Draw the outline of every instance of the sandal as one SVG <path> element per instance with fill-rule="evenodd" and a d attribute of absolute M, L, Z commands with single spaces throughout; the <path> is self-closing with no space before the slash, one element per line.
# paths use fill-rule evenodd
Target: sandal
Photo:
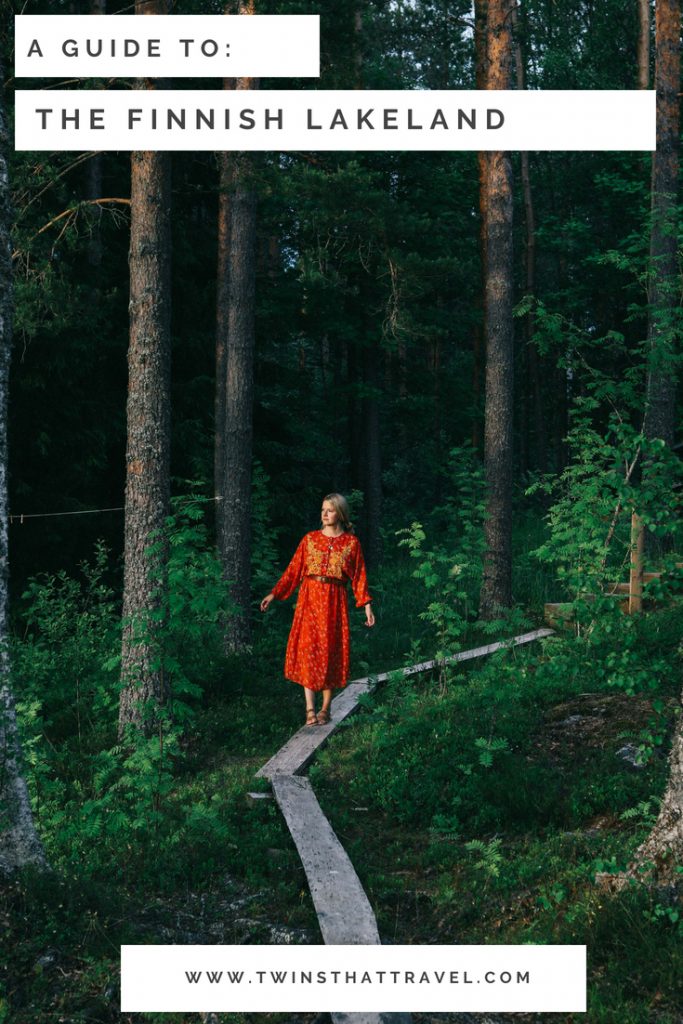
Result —
<path fill-rule="evenodd" d="M 329 709 L 321 709 L 317 716 L 317 725 L 327 725 L 330 721 L 330 713 Z"/>
<path fill-rule="evenodd" d="M 313 726 L 318 724 L 318 721 L 316 713 L 314 709 L 308 709 L 306 713 L 306 717 L 305 726 Z"/>

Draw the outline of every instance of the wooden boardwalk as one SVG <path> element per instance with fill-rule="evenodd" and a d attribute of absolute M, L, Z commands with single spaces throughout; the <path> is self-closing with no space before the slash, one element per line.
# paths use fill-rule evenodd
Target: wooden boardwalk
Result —
<path fill-rule="evenodd" d="M 353 866 L 319 805 L 308 778 L 278 774 L 272 781 L 273 791 L 299 853 L 307 877 L 323 940 L 326 945 L 336 944 L 351 945 L 363 944 L 379 946 L 380 942 L 375 916 Z"/>
<path fill-rule="evenodd" d="M 369 693 L 379 684 L 387 680 L 392 672 L 376 674 L 349 682 L 345 689 L 332 701 L 330 723 L 325 726 L 303 727 L 257 772 L 257 776 L 271 780 L 278 774 L 297 775 L 302 773 L 337 725 L 356 710 L 360 696 Z M 396 670 L 407 677 L 449 664 L 480 658 L 500 650 L 530 643 L 553 634 L 553 629 L 543 628 L 502 641 L 460 652 L 440 660 L 433 660 Z"/>
<path fill-rule="evenodd" d="M 324 943 L 328 945 L 380 945 L 380 939 L 373 911 L 351 862 L 322 811 L 308 779 L 300 776 L 277 774 L 272 779 L 273 791 L 298 851 L 305 871 Z M 331 1013 L 333 1024 L 411 1024 L 411 1015 L 403 1013 L 356 1013 Z"/>
<path fill-rule="evenodd" d="M 387 679 L 391 672 L 352 681 L 332 702 L 332 719 L 326 726 L 302 727 L 257 773 L 258 777 L 269 779 L 276 799 L 294 841 L 305 872 L 325 945 L 380 945 L 380 939 L 374 913 L 351 862 L 322 811 L 308 779 L 301 774 L 336 727 L 358 708 L 359 698 Z M 539 629 L 510 639 L 461 652 L 439 661 L 428 661 L 398 671 L 407 676 L 430 670 L 443 664 L 466 661 L 550 636 L 554 630 Z M 331 1013 L 333 1024 L 411 1024 L 410 1013 Z M 485 1015 L 461 1014 L 462 1022 L 494 1023 L 495 1018 Z"/>

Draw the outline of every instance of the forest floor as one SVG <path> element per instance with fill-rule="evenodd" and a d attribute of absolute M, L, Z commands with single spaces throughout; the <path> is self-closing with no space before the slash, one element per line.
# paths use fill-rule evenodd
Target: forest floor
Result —
<path fill-rule="evenodd" d="M 683 946 L 677 893 L 636 885 L 611 898 L 594 885 L 596 872 L 621 870 L 651 826 L 667 776 L 668 739 L 679 703 L 683 609 L 679 605 L 642 616 L 638 624 L 613 623 L 614 631 L 581 646 L 569 635 L 412 680 L 393 677 L 335 732 L 309 772 L 321 805 L 355 866 L 375 911 L 384 943 L 587 943 L 589 956 L 589 1014 L 554 1014 L 557 1021 L 597 1024 L 683 1024 Z M 29 872 L 1 889 L 0 916 L 4 963 L 0 977 L 0 1024 L 103 1024 L 138 1021 L 189 1024 L 201 1017 L 191 1014 L 121 1014 L 118 1007 L 119 946 L 123 943 L 318 943 L 317 923 L 299 859 L 273 801 L 248 802 L 255 772 L 301 723 L 300 689 L 284 682 L 265 687 L 261 680 L 278 676 L 286 619 L 283 615 L 270 638 L 258 637 L 252 656 L 232 664 L 229 686 L 207 693 L 185 740 L 182 767 L 166 797 L 167 819 L 190 809 L 196 818 L 173 831 L 160 816 L 157 837 L 142 829 L 118 841 L 103 831 L 76 854 L 56 830 L 53 797 L 47 844 L 56 871 L 43 877 Z M 355 674 L 401 665 L 394 654 L 406 625 L 398 615 L 379 646 L 355 623 Z M 326 1024 L 325 1015 L 222 1013 L 210 1019 L 217 1024 Z M 464 1020 L 462 1014 L 417 1014 L 415 1024 Z M 514 1014 L 497 1019 L 540 1021 L 546 1016 Z M 640 679 L 635 693 L 617 682 L 623 677 Z M 604 666 L 630 652 L 617 674 Z M 74 811 L 71 804 L 61 810 L 61 822 Z"/>

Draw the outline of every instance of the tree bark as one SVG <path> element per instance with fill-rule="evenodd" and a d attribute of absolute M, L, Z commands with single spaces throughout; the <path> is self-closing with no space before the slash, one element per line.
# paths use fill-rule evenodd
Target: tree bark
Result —
<path fill-rule="evenodd" d="M 235 611 L 225 619 L 224 644 L 226 651 L 236 652 L 248 649 L 251 638 L 251 534 L 254 352 L 255 334 L 256 222 L 256 195 L 253 181 L 254 158 L 246 153 L 221 155 L 221 169 L 216 360 L 216 426 L 215 477 L 221 500 L 217 502 L 217 541 L 225 579 L 230 581 Z M 258 79 L 244 77 L 223 83 L 239 90 L 258 89 Z M 255 15 L 255 0 L 239 0 L 236 11 L 241 15 Z M 229 14 L 234 5 L 227 4 L 224 13 Z"/>
<path fill-rule="evenodd" d="M 661 804 L 658 818 L 652 831 L 636 852 L 629 874 L 638 877 L 645 867 L 651 865 L 656 880 L 660 882 L 676 881 L 676 866 L 683 864 L 683 731 L 679 716 L 677 729 L 674 736 L 669 760 L 670 772 L 668 785 Z"/>
<path fill-rule="evenodd" d="M 226 579 L 231 580 L 231 595 L 239 611 L 226 621 L 225 648 L 234 651 L 243 650 L 249 645 L 251 634 L 251 498 L 253 411 L 253 375 L 255 324 L 256 198 L 251 177 L 253 170 L 251 157 L 241 153 L 234 161 L 235 187 L 231 202 L 229 297 L 225 367 L 224 481 L 221 531 L 223 568 Z M 238 88 L 248 88 L 238 82 Z"/>
<path fill-rule="evenodd" d="M 231 225 L 231 191 L 233 183 L 233 159 L 231 153 L 221 151 L 218 155 L 219 168 L 218 225 L 215 361 L 214 440 L 214 483 L 216 540 L 219 557 L 223 558 L 223 533 L 224 515 L 222 505 L 226 488 L 226 450 L 225 446 L 227 345 L 230 298 L 229 289 L 230 277 Z M 231 88 L 234 80 L 226 80 L 223 88 Z"/>
<path fill-rule="evenodd" d="M 680 302 L 677 255 L 677 199 L 679 176 L 679 104 L 681 0 L 661 0 L 656 5 L 656 56 L 655 79 L 657 95 L 657 147 L 652 160 L 652 185 L 648 335 L 649 345 L 649 359 L 644 427 L 644 433 L 649 439 L 660 438 L 669 446 L 674 444 L 676 392 L 676 360 L 679 347 L 679 331 L 676 324 Z"/>
<path fill-rule="evenodd" d="M 166 561 L 162 534 L 170 503 L 170 234 L 171 166 L 169 153 L 135 152 L 131 156 L 131 232 L 129 258 L 130 275 L 127 434 L 124 561 L 123 627 L 119 729 L 121 734 L 129 723 L 148 733 L 154 726 L 154 707 L 166 700 L 168 684 L 159 661 L 161 624 L 159 614 L 164 602 Z M 136 0 L 136 14 L 167 14 L 167 0 Z"/>
<path fill-rule="evenodd" d="M 646 90 L 649 85 L 650 39 L 650 0 L 638 0 L 639 33 L 638 38 L 638 88 Z"/>
<path fill-rule="evenodd" d="M 3 98 L 0 92 L 0 875 L 31 864 L 45 867 L 45 855 L 34 825 L 27 786 L 21 768 L 21 753 L 14 701 L 9 678 L 8 623 L 8 504 L 7 479 L 8 454 L 7 423 L 9 375 L 12 343 L 13 295 L 11 247 L 11 210 L 8 169 L 9 137 L 5 120 Z M 0 82 L 4 80 L 3 67 L 0 61 Z"/>
<path fill-rule="evenodd" d="M 486 181 L 486 395 L 485 418 L 485 470 L 487 486 L 484 567 L 480 599 L 480 617 L 487 620 L 496 616 L 498 608 L 510 606 L 512 598 L 511 570 L 512 494 L 513 472 L 513 402 L 512 233 L 512 173 L 509 153 L 495 152 L 488 155 Z M 489 60 L 487 89 L 509 88 L 512 50 L 511 23 L 512 0 L 489 0 L 487 33 Z"/>
<path fill-rule="evenodd" d="M 487 222 L 486 213 L 488 152 L 482 151 L 477 153 L 479 189 L 479 204 L 480 222 L 479 241 L 481 276 L 481 324 L 475 328 L 473 343 L 472 387 L 473 401 L 472 445 L 476 449 L 480 448 L 481 438 L 480 409 L 483 351 L 485 347 L 486 323 L 486 274 Z M 475 52 L 475 82 L 477 91 L 487 89 L 488 69 L 487 26 L 487 0 L 475 0 L 474 10 L 475 16 L 474 34 Z"/>
<path fill-rule="evenodd" d="M 662 438 L 669 446 L 674 442 L 676 381 L 673 363 L 678 340 L 673 320 L 678 314 L 677 245 L 677 198 L 679 167 L 678 144 L 679 120 L 680 34 L 681 9 L 680 0 L 660 0 L 656 6 L 657 149 L 653 156 L 649 343 L 650 347 L 644 432 L 648 438 Z M 648 866 L 657 881 L 676 881 L 676 866 L 683 863 L 683 716 L 677 717 L 669 763 L 669 779 L 657 820 L 650 834 L 637 851 L 625 877 L 639 877 Z M 642 469 L 645 482 L 648 473 L 647 462 Z"/>

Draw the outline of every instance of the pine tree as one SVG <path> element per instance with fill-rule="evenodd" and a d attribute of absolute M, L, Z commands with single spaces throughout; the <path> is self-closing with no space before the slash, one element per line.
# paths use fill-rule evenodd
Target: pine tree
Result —
<path fill-rule="evenodd" d="M 164 702 L 167 686 L 159 660 L 158 635 L 162 625 L 159 613 L 163 603 L 165 558 L 161 536 L 169 512 L 170 488 L 170 154 L 157 152 L 133 152 L 131 156 L 131 184 L 130 289 L 129 385 L 127 408 L 127 430 L 122 663 L 121 667 L 122 687 L 119 714 L 120 732 L 130 723 L 148 730 L 154 717 L 145 716 L 144 709 L 148 702 Z M 167 0 L 136 0 L 136 14 L 167 14 Z"/>
<path fill-rule="evenodd" d="M 486 362 L 485 463 L 487 489 L 486 548 L 484 556 L 484 571 L 480 599 L 480 616 L 485 619 L 494 618 L 497 608 L 511 605 L 511 560 L 513 449 L 513 357 L 512 174 L 510 153 L 493 152 L 488 155 L 486 167 L 486 289 L 485 312 Z M 512 0 L 489 0 L 487 17 L 488 61 L 487 89 L 507 89 L 510 83 L 512 48 L 511 19 Z"/>

